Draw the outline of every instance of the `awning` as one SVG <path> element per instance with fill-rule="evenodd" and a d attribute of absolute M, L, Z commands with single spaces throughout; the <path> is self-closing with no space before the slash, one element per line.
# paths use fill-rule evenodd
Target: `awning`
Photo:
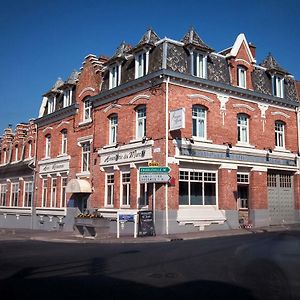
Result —
<path fill-rule="evenodd" d="M 66 192 L 71 193 L 91 193 L 92 191 L 90 183 L 86 180 L 82 179 L 71 179 L 68 183 L 66 188 Z"/>

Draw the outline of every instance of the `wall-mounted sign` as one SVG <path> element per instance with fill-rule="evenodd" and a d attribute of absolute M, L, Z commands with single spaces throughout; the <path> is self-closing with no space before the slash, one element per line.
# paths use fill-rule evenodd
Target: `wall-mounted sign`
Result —
<path fill-rule="evenodd" d="M 69 160 L 61 160 L 53 161 L 53 159 L 50 163 L 44 162 L 41 161 L 39 164 L 40 165 L 40 169 L 39 173 L 42 174 L 48 173 L 59 172 L 68 171 L 69 169 Z"/>
<path fill-rule="evenodd" d="M 128 163 L 133 162 L 144 160 L 150 160 L 152 157 L 152 146 L 146 146 L 148 147 L 144 147 L 122 150 L 123 149 L 117 150 L 113 149 L 112 151 L 103 153 L 100 152 L 100 166 L 110 165 L 128 162 Z"/>
<path fill-rule="evenodd" d="M 184 128 L 185 128 L 185 108 L 181 108 L 179 109 L 175 109 L 177 110 L 170 111 L 170 131 L 177 130 Z"/>
<path fill-rule="evenodd" d="M 149 167 L 154 166 L 159 166 L 159 163 L 155 161 L 150 161 L 152 162 L 148 162 L 148 165 Z"/>

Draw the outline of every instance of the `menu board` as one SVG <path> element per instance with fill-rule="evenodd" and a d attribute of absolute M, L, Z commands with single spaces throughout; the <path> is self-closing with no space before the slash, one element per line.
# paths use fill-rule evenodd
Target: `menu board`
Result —
<path fill-rule="evenodd" d="M 155 231 L 153 219 L 153 211 L 146 210 L 148 211 L 139 211 L 138 232 L 138 236 L 142 237 L 143 236 L 156 236 Z"/>

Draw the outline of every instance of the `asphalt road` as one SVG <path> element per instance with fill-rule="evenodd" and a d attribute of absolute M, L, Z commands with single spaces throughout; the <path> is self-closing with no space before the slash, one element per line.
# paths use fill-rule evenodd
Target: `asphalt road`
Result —
<path fill-rule="evenodd" d="M 280 299 L 300 299 L 300 231 L 288 231 L 277 233 L 267 233 L 196 240 L 157 243 L 113 244 L 78 243 L 74 244 L 20 240 L 0 241 L 0 299 L 154 299 Z"/>

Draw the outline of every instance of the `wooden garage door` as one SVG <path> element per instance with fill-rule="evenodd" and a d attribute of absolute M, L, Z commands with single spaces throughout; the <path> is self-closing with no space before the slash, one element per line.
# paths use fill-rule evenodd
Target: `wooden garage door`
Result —
<path fill-rule="evenodd" d="M 273 173 L 268 173 L 268 200 L 269 208 L 270 224 L 273 225 L 286 223 L 290 223 L 295 221 L 295 208 L 294 199 L 293 180 L 293 176 L 289 174 Z"/>

